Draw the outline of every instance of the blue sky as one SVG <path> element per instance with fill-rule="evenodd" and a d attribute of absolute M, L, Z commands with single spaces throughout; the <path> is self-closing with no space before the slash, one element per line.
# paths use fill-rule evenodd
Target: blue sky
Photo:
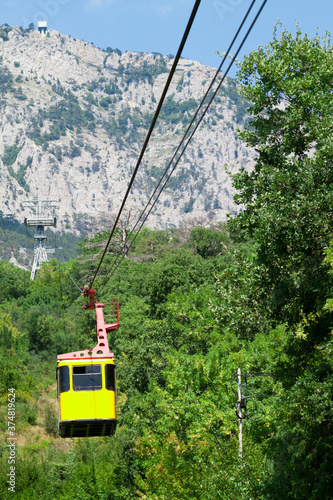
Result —
<path fill-rule="evenodd" d="M 109 47 L 132 51 L 159 52 L 165 55 L 175 55 L 195 0 L 0 0 L 0 23 L 6 22 L 12 26 L 28 26 L 31 21 L 37 24 L 38 19 L 47 19 L 49 27 L 74 37 L 93 43 L 98 47 L 104 48 Z M 183 56 L 217 68 L 220 61 L 216 51 L 222 52 L 226 50 L 245 12 L 250 4 L 250 0 L 202 0 L 190 37 L 184 51 Z M 302 31 L 312 36 L 318 26 L 320 34 L 324 35 L 326 31 L 330 31 L 333 23 L 333 0 L 268 0 L 259 20 L 244 47 L 243 54 L 255 49 L 260 44 L 265 44 L 271 40 L 274 25 L 279 17 L 289 31 L 294 31 L 294 23 L 296 19 Z M 258 8 L 261 0 L 257 0 Z"/>

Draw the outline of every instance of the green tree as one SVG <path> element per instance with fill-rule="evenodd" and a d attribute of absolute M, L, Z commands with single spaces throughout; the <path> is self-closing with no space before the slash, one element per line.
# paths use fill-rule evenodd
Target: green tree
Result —
<path fill-rule="evenodd" d="M 29 280 L 29 273 L 20 269 L 9 263 L 4 261 L 0 261 L 0 278 L 3 285 L 2 288 L 2 292 L 0 296 L 0 304 L 6 301 L 10 301 L 13 299 L 18 299 L 25 296 L 28 292 Z"/>
<path fill-rule="evenodd" d="M 238 74 L 244 96 L 253 102 L 249 111 L 253 116 L 250 127 L 241 134 L 246 143 L 256 149 L 257 156 L 254 170 L 249 173 L 244 170 L 233 177 L 238 191 L 236 202 L 247 204 L 243 213 L 233 221 L 233 225 L 241 228 L 252 235 L 258 244 L 259 261 L 262 266 L 262 285 L 269 298 L 266 307 L 271 308 L 271 313 L 283 321 L 296 322 L 302 315 L 321 307 L 323 298 L 319 290 L 325 295 L 331 285 L 327 272 L 327 266 L 323 264 L 323 249 L 328 243 L 332 232 L 333 176 L 332 162 L 333 84 L 332 73 L 333 51 L 328 38 L 320 39 L 317 35 L 312 41 L 298 29 L 295 38 L 283 29 L 280 41 L 275 30 L 273 42 L 246 57 Z"/>
<path fill-rule="evenodd" d="M 244 96 L 253 103 L 249 111 L 253 117 L 250 125 L 240 136 L 257 151 L 255 169 L 249 173 L 243 171 L 233 177 L 238 190 L 237 201 L 246 205 L 244 211 L 231 222 L 231 227 L 253 237 L 256 245 L 256 254 L 251 271 L 252 281 L 246 294 L 255 295 L 252 315 L 268 317 L 264 331 L 275 325 L 284 335 L 281 339 L 282 350 L 278 360 L 274 359 L 266 364 L 268 371 L 272 371 L 283 386 L 281 397 L 268 403 L 270 410 L 269 424 L 258 424 L 253 436 L 261 429 L 263 447 L 273 461 L 263 485 L 264 498 L 318 499 L 331 497 L 332 440 L 329 426 L 332 396 L 332 365 L 331 344 L 332 314 L 329 300 L 333 293 L 333 283 L 329 257 L 325 257 L 333 229 L 332 210 L 333 203 L 332 134 L 333 85 L 332 72 L 333 52 L 329 38 L 316 36 L 311 40 L 297 29 L 294 37 L 280 25 L 281 33 L 279 38 L 277 26 L 272 42 L 245 57 L 238 74 Z M 250 363 L 258 366 L 258 355 L 254 354 Z M 232 314 L 233 321 L 239 324 L 237 317 Z M 260 341 L 257 334 L 253 342 Z"/>
<path fill-rule="evenodd" d="M 218 228 L 211 229 L 209 228 L 198 227 L 191 231 L 190 240 L 193 245 L 194 245 L 196 253 L 197 253 L 203 257 L 213 257 L 218 255 L 222 253 L 227 247 L 230 242 L 229 236 L 227 232 L 223 230 L 218 230 Z"/>

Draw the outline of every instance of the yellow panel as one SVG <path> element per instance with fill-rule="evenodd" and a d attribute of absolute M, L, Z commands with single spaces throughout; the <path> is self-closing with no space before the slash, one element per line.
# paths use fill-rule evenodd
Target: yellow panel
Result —
<path fill-rule="evenodd" d="M 105 364 L 114 364 L 113 359 L 103 359 L 94 360 L 85 359 L 71 360 L 64 360 L 59 363 L 59 366 L 68 366 L 70 374 L 70 391 L 60 393 L 60 421 L 64 421 L 82 419 L 116 419 L 116 403 L 115 392 L 105 389 Z M 71 388 L 73 387 L 72 367 L 80 365 L 101 365 L 102 375 L 102 389 L 93 391 L 75 391 Z"/>

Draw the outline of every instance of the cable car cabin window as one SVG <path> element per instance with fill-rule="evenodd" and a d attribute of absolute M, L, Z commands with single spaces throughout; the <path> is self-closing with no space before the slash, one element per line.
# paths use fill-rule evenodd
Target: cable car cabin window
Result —
<path fill-rule="evenodd" d="M 78 366 L 73 366 L 73 387 L 74 391 L 98 390 L 102 389 L 102 382 L 101 365 L 82 365 Z"/>
<path fill-rule="evenodd" d="M 105 367 L 105 373 L 106 389 L 110 390 L 115 391 L 115 365 L 113 364 L 106 364 Z"/>
<path fill-rule="evenodd" d="M 59 387 L 60 393 L 69 391 L 70 387 L 69 368 L 68 366 L 61 366 L 59 370 Z"/>

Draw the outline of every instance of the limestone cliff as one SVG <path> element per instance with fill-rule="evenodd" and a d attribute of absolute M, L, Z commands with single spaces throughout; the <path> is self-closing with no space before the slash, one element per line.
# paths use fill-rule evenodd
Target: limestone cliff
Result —
<path fill-rule="evenodd" d="M 43 37 L 36 30 L 6 29 L 7 36 L 0 39 L 0 211 L 23 220 L 25 212 L 21 202 L 34 196 L 47 197 L 58 201 L 57 215 L 64 229 L 82 231 L 86 228 L 86 220 L 99 221 L 98 229 L 102 229 L 117 211 L 122 200 L 173 60 L 158 54 L 123 53 L 117 50 L 102 51 L 91 44 L 61 34 L 53 30 Z M 224 219 L 226 214 L 237 210 L 232 198 L 231 181 L 225 171 L 225 164 L 231 172 L 241 168 L 251 169 L 254 154 L 237 138 L 236 128 L 244 125 L 247 103 L 238 94 L 234 81 L 228 78 L 199 128 L 149 218 L 149 226 L 158 228 L 177 226 L 184 217 L 207 215 L 218 220 Z M 128 207 L 139 211 L 145 204 L 177 146 L 200 100 L 207 89 L 216 70 L 197 62 L 181 59 L 176 75 L 129 199 Z"/>

